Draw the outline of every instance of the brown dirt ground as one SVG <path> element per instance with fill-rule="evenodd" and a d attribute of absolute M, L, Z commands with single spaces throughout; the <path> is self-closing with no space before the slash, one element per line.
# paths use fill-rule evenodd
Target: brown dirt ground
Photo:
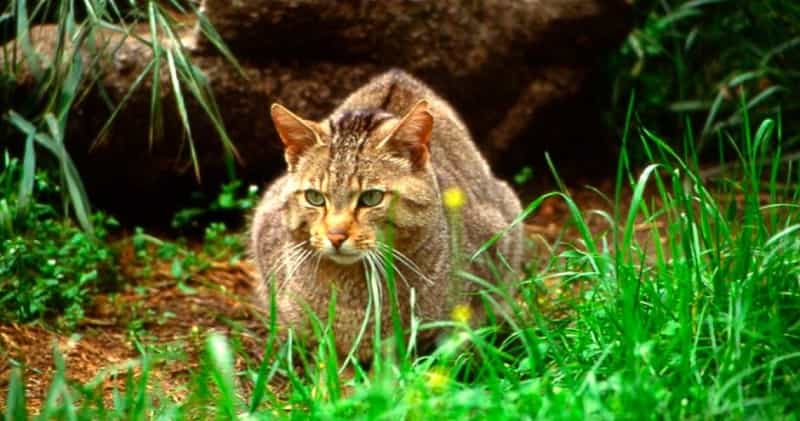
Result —
<path fill-rule="evenodd" d="M 11 368 L 20 365 L 25 368 L 26 397 L 29 407 L 35 409 L 41 406 L 54 372 L 53 346 L 57 346 L 65 358 L 67 377 L 77 383 L 83 384 L 96 378 L 108 401 L 114 388 L 123 389 L 127 367 L 134 365 L 138 355 L 131 326 L 136 322 L 142 326 L 139 342 L 167 348 L 183 349 L 189 357 L 156 365 L 152 371 L 154 379 L 169 398 L 179 399 L 186 393 L 182 386 L 198 362 L 197 356 L 206 332 L 217 331 L 233 337 L 248 354 L 256 358 L 261 355 L 262 339 L 266 336 L 264 316 L 252 302 L 254 284 L 253 269 L 247 262 L 217 262 L 193 275 L 186 283 L 196 291 L 190 295 L 179 289 L 171 274 L 168 262 L 153 263 L 148 274 L 142 271 L 142 263 L 136 260 L 130 241 L 121 240 L 120 264 L 126 284 L 121 292 L 98 295 L 81 324 L 73 333 L 58 332 L 39 324 L 0 324 L 0 407 L 4 407 Z M 526 221 L 526 230 L 540 253 L 544 254 L 557 237 L 574 238 L 575 231 L 565 226 L 569 218 L 568 208 L 560 199 L 553 198 L 546 201 L 536 213 Z M 610 205 L 595 192 L 585 189 L 577 189 L 571 193 L 581 209 L 610 209 Z M 546 302 L 555 302 L 563 292 L 557 280 L 548 280 L 545 285 L 548 289 Z M 607 230 L 608 226 L 602 218 L 589 215 L 590 228 L 596 233 Z M 236 368 L 243 368 L 245 362 L 240 353 Z M 607 182 L 600 190 L 611 191 Z"/>
<path fill-rule="evenodd" d="M 255 335 L 263 329 L 258 317 L 258 311 L 251 303 L 253 280 L 251 268 L 245 263 L 215 263 L 209 268 L 196 273 L 189 282 L 195 292 L 189 295 L 180 290 L 171 276 L 169 263 L 156 263 L 151 275 L 146 279 L 136 274 L 139 267 L 132 259 L 133 251 L 131 245 L 125 245 L 121 254 L 121 265 L 128 286 L 121 292 L 114 294 L 99 294 L 83 320 L 73 333 L 62 333 L 34 324 L 25 325 L 13 324 L 0 325 L 0 350 L 4 355 L 0 360 L 0 401 L 4 401 L 11 368 L 18 363 L 25 367 L 26 395 L 30 407 L 36 408 L 40 406 L 54 372 L 53 346 L 57 346 L 64 356 L 68 378 L 82 384 L 110 371 L 122 374 L 100 384 L 107 397 L 115 387 L 124 387 L 124 376 L 128 364 L 140 354 L 135 350 L 134 337 L 144 344 L 161 345 L 166 349 L 171 345 L 180 345 L 190 356 L 189 360 L 159 366 L 153 371 L 165 392 L 180 391 L 179 385 L 197 362 L 196 355 L 202 342 L 203 333 L 212 330 L 235 336 L 248 351 L 256 353 L 259 342 Z M 136 337 L 132 323 L 140 324 L 142 334 Z"/>

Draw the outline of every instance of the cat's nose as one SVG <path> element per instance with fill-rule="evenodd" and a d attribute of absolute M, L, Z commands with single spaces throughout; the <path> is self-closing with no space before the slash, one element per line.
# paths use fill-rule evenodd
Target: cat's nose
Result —
<path fill-rule="evenodd" d="M 336 227 L 331 229 L 327 231 L 327 236 L 334 248 L 339 249 L 341 245 L 348 237 L 346 229 Z"/>

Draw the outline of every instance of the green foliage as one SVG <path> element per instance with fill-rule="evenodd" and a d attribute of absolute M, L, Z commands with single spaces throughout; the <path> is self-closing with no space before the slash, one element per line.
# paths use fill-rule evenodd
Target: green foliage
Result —
<path fill-rule="evenodd" d="M 223 220 L 233 221 L 234 225 L 240 225 L 242 217 L 255 207 L 259 199 L 257 186 L 251 185 L 245 189 L 241 180 L 234 180 L 221 186 L 220 192 L 215 199 L 208 203 L 204 203 L 201 197 L 198 205 L 180 210 L 174 216 L 171 223 L 173 228 L 181 230 L 194 230 L 203 228 L 203 251 L 210 259 L 219 260 L 227 257 L 234 261 L 240 259 L 244 252 L 244 240 L 240 234 L 232 232 Z"/>
<path fill-rule="evenodd" d="M 217 220 L 241 218 L 241 215 L 253 209 L 259 201 L 259 191 L 257 185 L 244 186 L 241 180 L 236 179 L 228 183 L 223 184 L 217 197 L 209 202 L 202 197 L 198 198 L 196 206 L 186 208 L 179 211 L 174 215 L 171 224 L 173 228 L 180 229 L 202 226 L 202 220 L 217 219 Z"/>
<path fill-rule="evenodd" d="M 797 142 L 800 117 L 800 37 L 800 3 L 780 0 L 639 0 L 634 3 L 635 18 L 634 29 L 619 52 L 613 57 L 609 70 L 615 84 L 611 110 L 611 125 L 618 130 L 624 117 L 624 105 L 631 90 L 635 89 L 639 96 L 638 114 L 650 129 L 667 137 L 673 146 L 679 147 L 687 118 L 691 120 L 694 130 L 695 147 L 702 155 L 714 158 L 713 140 L 720 130 L 734 128 L 742 123 L 738 100 L 740 91 L 746 94 L 749 99 L 747 106 L 751 116 L 759 119 L 774 115 L 781 109 L 787 126 L 786 142 Z M 645 161 L 643 152 L 637 145 L 630 150 L 638 160 Z"/>
<path fill-rule="evenodd" d="M 28 418 L 25 397 L 24 385 L 21 378 L 21 369 L 15 366 L 11 371 L 11 377 L 9 383 L 7 405 L 5 411 L 5 420 L 23 420 Z"/>
<path fill-rule="evenodd" d="M 515 184 L 519 185 L 523 185 L 532 179 L 534 175 L 532 167 L 526 165 L 521 168 L 515 175 L 513 179 Z"/>
<path fill-rule="evenodd" d="M 14 24 L 14 41 L 4 45 L 0 51 L 0 112 L 4 117 L 0 124 L 0 136 L 13 141 L 21 132 L 25 147 L 26 167 L 34 165 L 36 159 L 27 159 L 42 148 L 56 158 L 56 167 L 62 174 L 59 180 L 72 205 L 75 217 L 85 230 L 92 231 L 89 202 L 80 177 L 67 152 L 65 134 L 72 107 L 102 80 L 102 65 L 127 40 L 141 43 L 152 50 L 152 57 L 118 103 L 114 103 L 101 91 L 102 100 L 109 102 L 110 115 L 97 136 L 96 142 L 108 141 L 108 129 L 137 89 L 142 89 L 145 81 L 150 80 L 150 144 L 162 135 L 162 93 L 169 88 L 188 142 L 190 157 L 198 180 L 201 176 L 188 116 L 187 101 L 191 98 L 205 112 L 223 143 L 226 159 L 231 160 L 237 153 L 227 134 L 206 77 L 191 61 L 189 55 L 178 34 L 181 24 L 172 17 L 169 9 L 197 16 L 201 33 L 228 59 L 238 68 L 237 63 L 206 18 L 193 2 L 171 1 L 120 2 L 116 0 L 58 1 L 38 1 L 14 0 L 2 6 L 0 28 Z M 56 25 L 56 37 L 52 55 L 44 57 L 31 40 L 32 21 L 50 20 Z M 140 24 L 148 24 L 150 40 L 143 38 L 134 28 Z M 33 89 L 25 88 L 24 95 L 17 82 L 33 79 Z M 168 88 L 162 86 L 162 70 L 168 75 Z M 113 43 L 100 34 L 118 35 Z"/>
<path fill-rule="evenodd" d="M 6 153 L 4 167 L 0 175 L 0 183 L 10 194 L 0 200 L 0 217 L 3 227 L 0 237 L 0 321 L 29 321 L 45 317 L 61 316 L 64 325 L 72 326 L 83 317 L 83 307 L 91 301 L 91 294 L 99 288 L 109 288 L 115 280 L 114 254 L 105 240 L 108 228 L 116 227 L 116 220 L 98 212 L 91 216 L 95 228 L 92 234 L 77 227 L 67 219 L 59 219 L 53 207 L 43 200 L 47 198 L 59 198 L 58 187 L 44 172 L 35 173 L 30 191 L 23 194 L 13 194 L 15 189 L 8 187 L 18 185 L 24 171 L 17 160 L 10 158 Z"/>
<path fill-rule="evenodd" d="M 72 204 L 75 216 L 82 228 L 90 234 L 94 231 L 90 216 L 91 211 L 87 196 L 81 179 L 65 148 L 63 136 L 64 122 L 58 123 L 53 115 L 49 113 L 44 116 L 50 133 L 41 133 L 28 121 L 11 110 L 9 120 L 27 136 L 25 148 L 22 179 L 20 181 L 20 200 L 19 205 L 21 212 L 27 206 L 33 189 L 32 177 L 36 170 L 36 153 L 34 149 L 35 143 L 49 150 L 57 159 L 60 179 L 66 193 L 64 197 Z"/>
<path fill-rule="evenodd" d="M 144 264 L 142 276 L 150 276 L 153 269 L 152 264 L 161 261 L 170 263 L 170 272 L 173 278 L 178 281 L 178 287 L 185 291 L 191 290 L 185 283 L 193 274 L 208 267 L 210 263 L 207 257 L 203 256 L 179 243 L 163 240 L 146 233 L 138 226 L 132 240 L 137 259 Z"/>
<path fill-rule="evenodd" d="M 229 255 L 234 259 L 238 259 L 244 251 L 243 245 L 244 241 L 241 235 L 230 233 L 224 223 L 216 222 L 218 223 L 212 223 L 206 228 L 203 245 L 205 253 L 212 258 L 217 260 Z"/>
<path fill-rule="evenodd" d="M 132 242 L 137 260 L 142 266 L 139 276 L 146 277 L 152 276 L 157 263 L 168 263 L 170 276 L 177 282 L 178 288 L 185 293 L 193 295 L 194 289 L 187 284 L 195 274 L 210 267 L 214 261 L 229 259 L 232 263 L 240 260 L 244 252 L 243 241 L 240 234 L 230 232 L 224 223 L 211 223 L 206 229 L 201 251 L 193 249 L 187 246 L 185 238 L 180 238 L 175 241 L 168 241 L 146 233 L 141 227 L 137 227 L 132 238 Z"/>

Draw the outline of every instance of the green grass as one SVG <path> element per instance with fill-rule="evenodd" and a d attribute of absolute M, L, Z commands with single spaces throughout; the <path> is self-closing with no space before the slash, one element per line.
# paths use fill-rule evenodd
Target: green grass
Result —
<path fill-rule="evenodd" d="M 744 111 L 739 164 L 727 177 L 709 181 L 698 176 L 692 151 L 677 151 L 646 129 L 629 127 L 624 143 L 638 143 L 652 160 L 642 171 L 629 168 L 625 153 L 620 161 L 615 211 L 601 214 L 614 223 L 612 231 L 592 236 L 585 218 L 587 209 L 578 209 L 566 192 L 553 192 L 568 203 L 579 238 L 559 250 L 537 271 L 522 281 L 518 301 L 508 314 L 496 314 L 504 323 L 473 329 L 460 321 L 442 321 L 435 325 L 451 327 L 449 337 L 428 356 L 404 352 L 414 333 L 434 325 L 418 325 L 375 347 L 381 351 L 368 372 L 357 370 L 355 381 L 346 386 L 338 377 L 329 326 L 316 326 L 320 345 L 305 350 L 295 337 L 277 347 L 275 337 L 264 338 L 265 356 L 237 371 L 232 363 L 238 349 L 216 333 L 208 336 L 200 367 L 190 373 L 187 398 L 173 403 L 151 383 L 150 369 L 164 358 L 145 349 L 127 378 L 127 387 L 106 407 L 94 387 L 71 384 L 59 365 L 41 415 L 62 419 L 212 418 L 413 419 L 532 418 L 555 419 L 727 418 L 793 419 L 798 409 L 800 361 L 800 228 L 800 174 L 793 163 L 781 164 L 781 121 L 768 119 L 752 125 Z M 555 318 L 539 308 L 544 279 L 556 277 L 565 291 L 575 282 L 584 286 L 577 296 L 564 295 L 559 304 L 569 306 L 568 316 Z M 13 374 L 8 393 L 7 419 L 20 419 L 24 414 L 24 393 L 19 372 Z M 278 376 L 288 379 L 288 392 L 276 396 L 267 385 Z M 533 212 L 542 200 L 535 200 L 524 212 Z M 488 291 L 486 299 L 500 298 Z"/>
<path fill-rule="evenodd" d="M 634 89 L 642 94 L 638 103 L 637 112 L 653 131 L 664 134 L 673 147 L 681 145 L 687 122 L 691 120 L 696 150 L 707 159 L 716 159 L 715 138 L 721 130 L 730 131 L 742 124 L 737 94 L 744 91 L 749 99 L 747 106 L 752 117 L 762 119 L 782 111 L 788 129 L 783 141 L 797 144 L 800 125 L 800 74 L 797 70 L 800 66 L 800 4 L 792 1 L 774 0 L 637 0 L 633 2 L 634 27 L 620 50 L 611 56 L 608 65 L 608 74 L 613 88 L 609 115 L 612 129 L 620 130 L 625 117 L 625 106 L 629 93 Z M 644 161 L 643 151 L 635 144 L 630 151 L 637 160 Z"/>

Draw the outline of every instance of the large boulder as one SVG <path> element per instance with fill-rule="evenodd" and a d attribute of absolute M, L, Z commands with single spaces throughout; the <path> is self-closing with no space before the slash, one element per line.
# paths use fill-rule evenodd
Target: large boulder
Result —
<path fill-rule="evenodd" d="M 241 63 L 241 74 L 191 24 L 180 34 L 194 64 L 206 74 L 228 132 L 239 152 L 237 174 L 250 182 L 266 182 L 283 168 L 282 153 L 267 113 L 269 104 L 278 101 L 307 118 L 323 118 L 350 92 L 389 67 L 401 67 L 431 85 L 458 110 L 499 173 L 508 175 L 525 163 L 539 163 L 545 150 L 567 159 L 579 150 L 590 154 L 593 163 L 609 159 L 609 145 L 598 134 L 602 124 L 590 90 L 585 89 L 598 60 L 627 34 L 628 3 L 623 0 L 565 0 L 457 2 L 392 1 L 388 2 L 284 0 L 223 1 L 205 0 L 201 8 Z M 97 144 L 97 133 L 110 113 L 109 103 L 121 100 L 153 54 L 141 39 L 147 40 L 147 28 L 141 28 L 139 39 L 112 32 L 97 32 L 99 44 L 115 46 L 104 60 L 87 67 L 96 72 L 94 90 L 74 107 L 67 142 L 96 204 L 139 220 L 173 211 L 192 190 L 218 185 L 228 172 L 218 136 L 200 106 L 190 99 L 188 109 L 203 180 L 199 188 L 192 173 L 186 141 L 169 87 L 169 73 L 161 71 L 164 131 L 149 144 L 150 96 L 149 78 L 136 90 L 110 130 Z M 52 56 L 56 30 L 52 25 L 33 29 L 32 41 L 45 57 Z M 33 86 L 32 78 L 21 77 L 19 93 Z"/>
<path fill-rule="evenodd" d="M 626 17 L 629 6 L 625 0 L 541 0 L 435 1 L 399 0 L 376 2 L 353 0 L 330 2 L 314 0 L 203 0 L 202 9 L 223 39 L 238 55 L 269 60 L 277 56 L 295 59 L 316 59 L 323 57 L 339 60 L 350 58 L 403 67 L 413 73 L 432 71 L 444 72 L 451 76 L 490 75 L 495 69 L 518 70 L 502 66 L 549 61 L 588 62 L 617 43 L 627 30 Z M 200 44 L 213 48 L 203 37 Z"/>

